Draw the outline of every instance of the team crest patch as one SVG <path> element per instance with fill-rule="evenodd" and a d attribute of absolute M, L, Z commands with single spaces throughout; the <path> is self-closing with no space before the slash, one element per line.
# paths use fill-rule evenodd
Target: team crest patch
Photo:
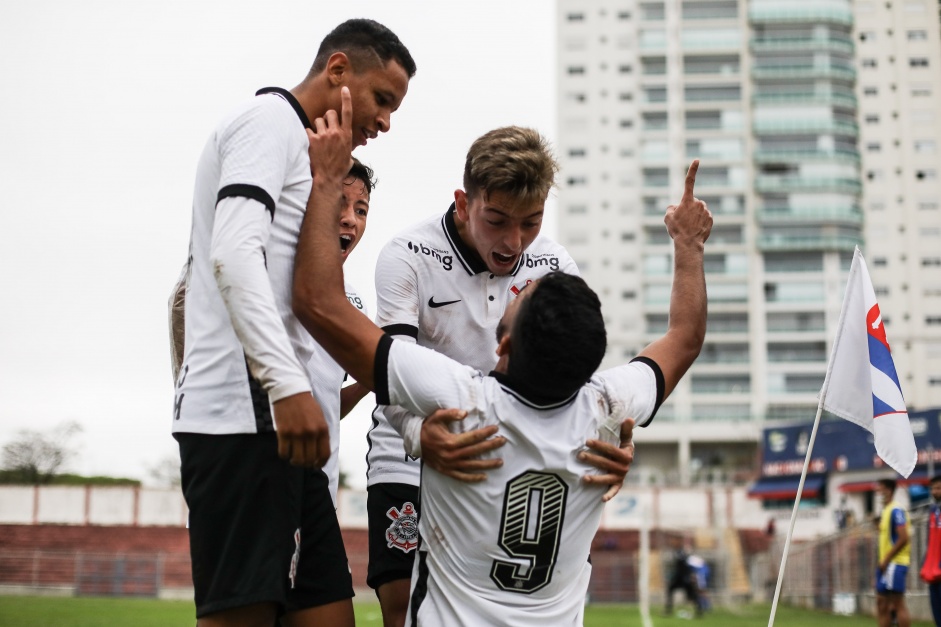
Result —
<path fill-rule="evenodd" d="M 513 285 L 510 287 L 510 291 L 514 296 L 518 296 L 522 289 L 534 281 L 531 279 L 527 279 L 525 282 L 517 285 Z"/>
<path fill-rule="evenodd" d="M 411 502 L 405 502 L 400 510 L 395 507 L 390 508 L 385 515 L 393 521 L 386 531 L 386 537 L 389 548 L 395 547 L 407 553 L 416 548 L 418 544 L 418 518 L 414 506 Z"/>

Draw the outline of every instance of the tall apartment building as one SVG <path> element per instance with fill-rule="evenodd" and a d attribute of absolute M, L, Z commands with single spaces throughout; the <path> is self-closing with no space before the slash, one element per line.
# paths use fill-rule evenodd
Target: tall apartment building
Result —
<path fill-rule="evenodd" d="M 868 260 L 908 404 L 917 408 L 941 405 L 941 189 L 938 184 L 941 81 L 940 23 L 932 0 L 873 1 L 825 0 L 558 0 L 559 153 L 563 168 L 559 207 L 560 238 L 602 299 L 609 332 L 608 365 L 628 359 L 666 330 L 672 271 L 672 245 L 661 221 L 665 207 L 680 198 L 689 160 L 701 158 L 695 193 L 707 202 L 715 217 L 705 259 L 709 297 L 708 332 L 702 355 L 650 427 L 636 437 L 644 443 L 636 468 L 655 479 L 685 483 L 752 470 L 761 429 L 773 420 L 812 420 L 837 324 L 847 272 L 857 244 Z"/>

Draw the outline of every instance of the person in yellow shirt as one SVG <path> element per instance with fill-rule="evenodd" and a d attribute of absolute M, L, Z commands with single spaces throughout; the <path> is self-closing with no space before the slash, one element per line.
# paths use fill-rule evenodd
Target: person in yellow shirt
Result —
<path fill-rule="evenodd" d="M 907 510 L 893 499 L 897 484 L 894 479 L 882 479 L 877 482 L 876 493 L 882 497 L 883 509 L 879 520 L 878 563 L 876 574 L 877 616 L 879 627 L 891 627 L 893 615 L 899 627 L 911 627 L 911 618 L 904 599 L 906 579 L 910 563 L 910 522 Z"/>

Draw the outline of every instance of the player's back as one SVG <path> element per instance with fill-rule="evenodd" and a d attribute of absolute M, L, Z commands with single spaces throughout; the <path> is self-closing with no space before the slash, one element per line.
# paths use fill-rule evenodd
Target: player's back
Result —
<path fill-rule="evenodd" d="M 423 469 L 421 534 L 423 538 L 417 574 L 413 579 L 413 604 L 418 603 L 420 625 L 580 625 L 591 569 L 588 559 L 591 542 L 601 520 L 603 488 L 585 486 L 580 477 L 593 470 L 575 458 L 588 437 L 617 443 L 620 418 L 609 418 L 607 404 L 597 389 L 585 385 L 573 401 L 556 408 L 536 408 L 490 377 L 485 377 L 482 388 L 484 397 L 462 423 L 465 430 L 496 423 L 508 443 L 497 452 L 504 461 L 503 467 L 488 472 L 487 480 L 474 484 L 460 483 L 427 468 Z"/>

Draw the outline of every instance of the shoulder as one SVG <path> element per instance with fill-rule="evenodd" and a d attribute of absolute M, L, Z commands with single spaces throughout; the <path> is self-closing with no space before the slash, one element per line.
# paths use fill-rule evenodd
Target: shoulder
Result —
<path fill-rule="evenodd" d="M 261 138 L 272 135 L 285 135 L 296 134 L 299 138 L 303 133 L 303 126 L 291 106 L 284 98 L 272 93 L 252 97 L 244 101 L 231 110 L 221 123 L 221 131 L 227 135 L 250 133 L 256 134 Z"/>
<path fill-rule="evenodd" d="M 456 267 L 452 248 L 444 233 L 441 223 L 441 216 L 434 216 L 415 224 L 396 234 L 384 245 L 379 254 L 379 261 L 393 262 L 397 260 L 404 261 L 413 267 L 427 266 L 429 270 L 439 269 L 449 272 Z"/>
<path fill-rule="evenodd" d="M 633 417 L 639 427 L 646 427 L 655 415 L 662 398 L 662 375 L 655 363 L 644 360 L 634 360 L 629 363 L 597 373 L 590 380 L 586 386 L 599 392 L 607 402 L 610 415 L 620 420 Z"/>

